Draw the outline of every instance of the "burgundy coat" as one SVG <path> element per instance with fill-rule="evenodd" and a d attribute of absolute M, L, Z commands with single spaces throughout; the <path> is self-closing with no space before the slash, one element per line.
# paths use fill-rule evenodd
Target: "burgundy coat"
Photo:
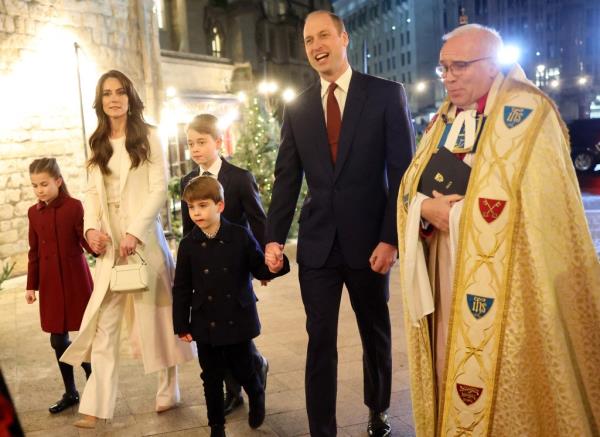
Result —
<path fill-rule="evenodd" d="M 41 201 L 28 210 L 29 224 L 29 244 L 27 286 L 27 290 L 39 290 L 39 305 L 42 330 L 51 333 L 60 333 L 79 330 L 83 315 L 93 288 L 92 277 L 82 249 L 92 252 L 83 236 L 83 208 L 80 201 L 61 193 L 57 198 L 48 205 Z"/>

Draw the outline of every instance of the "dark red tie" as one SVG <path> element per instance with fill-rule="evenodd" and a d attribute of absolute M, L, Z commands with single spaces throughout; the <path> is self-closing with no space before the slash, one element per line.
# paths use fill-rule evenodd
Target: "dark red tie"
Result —
<path fill-rule="evenodd" d="M 337 86 L 338 85 L 334 82 L 328 86 L 327 107 L 327 118 L 326 122 L 327 126 L 328 141 L 330 146 L 330 150 L 332 161 L 335 164 L 337 156 L 339 137 L 341 125 L 341 115 L 339 105 L 334 93 Z"/>

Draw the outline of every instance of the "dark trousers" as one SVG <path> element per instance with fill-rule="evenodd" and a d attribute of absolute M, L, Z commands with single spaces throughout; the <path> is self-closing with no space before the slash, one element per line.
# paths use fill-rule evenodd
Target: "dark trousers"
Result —
<path fill-rule="evenodd" d="M 309 339 L 308 346 L 305 379 L 306 401 L 311 437 L 336 436 L 336 405 L 337 383 L 337 331 L 340 302 L 343 284 L 347 287 L 351 304 L 355 314 L 361 338 L 363 350 L 364 401 L 369 408 L 378 412 L 386 410 L 390 404 L 392 366 L 391 353 L 391 328 L 387 302 L 389 298 L 389 276 L 376 273 L 369 268 L 356 270 L 346 266 L 337 241 L 324 267 L 313 269 L 300 264 L 299 277 L 302 297 L 307 317 L 306 325 Z"/>
<path fill-rule="evenodd" d="M 240 394 L 241 390 L 241 385 L 234 377 L 232 373 L 229 369 L 226 369 L 224 380 L 227 393 L 232 395 L 236 395 Z M 259 374 L 262 372 L 263 362 L 263 357 L 257 349 L 254 342 L 251 339 L 251 351 L 256 372 Z"/>
<path fill-rule="evenodd" d="M 73 395 L 77 394 L 74 377 L 73 367 L 66 363 L 61 362 L 60 358 L 62 355 L 70 345 L 69 332 L 63 333 L 50 333 L 50 342 L 51 346 L 54 350 L 57 361 L 65 389 L 65 394 Z M 84 370 L 87 378 L 89 378 L 91 371 L 91 363 L 82 363 L 81 366 Z"/>
<path fill-rule="evenodd" d="M 208 344 L 197 343 L 199 362 L 202 370 L 201 377 L 203 381 L 209 426 L 225 424 L 223 383 L 226 369 L 230 370 L 234 377 L 242 386 L 251 399 L 265 394 L 254 364 L 254 360 L 252 352 L 252 340 L 244 342 L 230 345 L 215 346 Z"/>

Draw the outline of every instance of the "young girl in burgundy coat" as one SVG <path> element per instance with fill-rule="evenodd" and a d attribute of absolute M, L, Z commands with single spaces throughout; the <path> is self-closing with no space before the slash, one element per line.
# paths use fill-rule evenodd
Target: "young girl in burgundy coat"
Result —
<path fill-rule="evenodd" d="M 58 360 L 70 344 L 69 331 L 78 331 L 87 304 L 93 287 L 92 278 L 82 248 L 91 253 L 92 251 L 83 237 L 83 208 L 80 201 L 70 196 L 55 158 L 41 158 L 33 161 L 29 168 L 31 181 L 34 192 L 39 202 L 28 209 L 29 227 L 29 245 L 26 301 L 30 304 L 36 301 L 35 291 L 39 289 L 41 326 L 43 331 L 50 333 L 50 342 Z M 79 402 L 79 395 L 76 389 L 72 365 L 58 362 L 65 389 L 63 397 L 49 408 L 50 413 L 58 413 Z M 91 368 L 89 363 L 81 363 L 87 377 L 91 374 Z"/>

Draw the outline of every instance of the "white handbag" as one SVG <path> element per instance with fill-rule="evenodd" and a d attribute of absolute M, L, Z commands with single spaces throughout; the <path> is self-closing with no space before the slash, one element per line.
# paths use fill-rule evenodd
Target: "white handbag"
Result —
<path fill-rule="evenodd" d="M 112 267 L 109 289 L 112 291 L 118 293 L 126 293 L 143 292 L 148 291 L 149 277 L 148 267 L 146 262 L 136 250 L 135 254 L 141 259 L 141 263 L 128 264 L 122 265 L 116 265 Z"/>

